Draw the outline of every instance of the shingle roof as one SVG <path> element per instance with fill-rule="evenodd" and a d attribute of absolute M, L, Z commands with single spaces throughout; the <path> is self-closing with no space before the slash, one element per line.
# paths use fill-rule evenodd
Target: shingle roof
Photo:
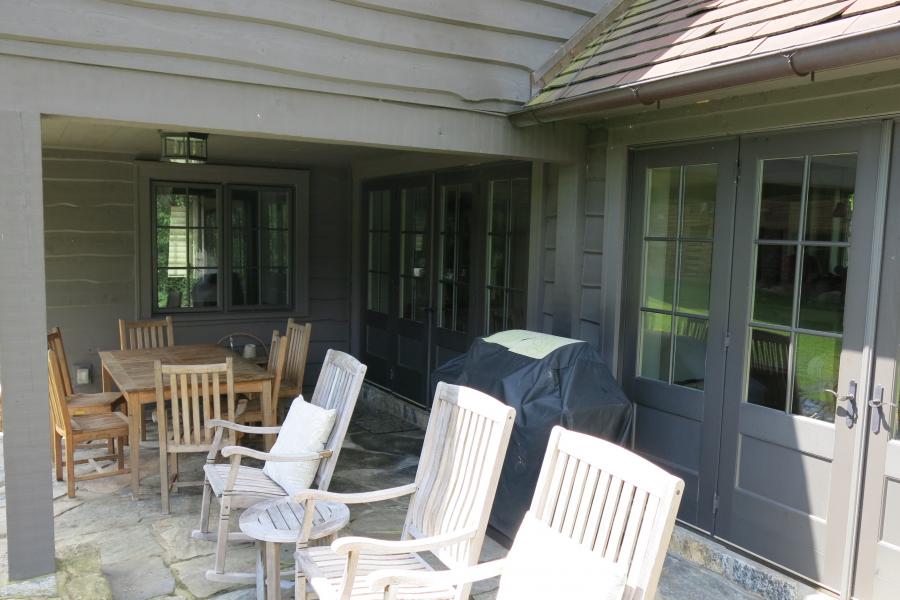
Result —
<path fill-rule="evenodd" d="M 539 92 L 526 106 L 532 107 L 620 88 L 630 88 L 645 82 L 674 77 L 694 71 L 803 47 L 894 25 L 900 21 L 900 2 L 880 0 L 636 0 L 596 36 L 581 53 Z"/>

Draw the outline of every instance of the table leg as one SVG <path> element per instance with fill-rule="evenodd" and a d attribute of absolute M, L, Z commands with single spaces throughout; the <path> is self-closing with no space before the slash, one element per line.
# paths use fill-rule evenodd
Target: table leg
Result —
<path fill-rule="evenodd" d="M 266 600 L 280 600 L 281 596 L 280 550 L 280 544 L 269 542 L 265 543 L 266 548 L 265 552 L 266 558 Z"/>
<path fill-rule="evenodd" d="M 129 463 L 131 475 L 131 485 L 132 499 L 137 499 L 140 493 L 140 432 L 142 409 L 140 402 L 135 398 L 126 394 L 126 400 L 128 404 L 129 434 Z"/>
<path fill-rule="evenodd" d="M 256 545 L 256 594 L 257 600 L 265 600 L 265 547 L 263 542 L 257 540 Z"/>
<path fill-rule="evenodd" d="M 112 391 L 113 381 L 111 376 L 105 366 L 104 364 L 101 368 L 102 388 L 102 392 L 108 392 Z"/>
<path fill-rule="evenodd" d="M 272 394 L 271 381 L 266 380 L 263 383 L 261 391 L 261 404 L 263 415 L 263 425 L 267 427 L 273 427 L 277 425 L 277 419 L 275 413 L 275 408 Z M 266 451 L 270 450 L 275 440 L 274 434 L 265 434 L 264 439 Z"/>

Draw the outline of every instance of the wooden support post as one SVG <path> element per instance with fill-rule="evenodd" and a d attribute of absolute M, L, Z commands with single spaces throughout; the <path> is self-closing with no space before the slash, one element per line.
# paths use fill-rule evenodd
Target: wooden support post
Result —
<path fill-rule="evenodd" d="M 579 314 L 581 290 L 581 270 L 583 259 L 583 247 L 585 170 L 583 162 L 560 165 L 558 181 L 556 270 L 556 279 L 554 284 L 553 315 L 553 334 L 565 337 L 578 337 Z"/>
<path fill-rule="evenodd" d="M 54 534 L 51 483 L 51 456 L 46 337 L 46 311 L 40 114 L 0 111 L 0 382 L 3 388 L 4 416 L 4 461 L 6 484 L 6 514 L 10 580 L 27 579 L 55 571 Z"/>

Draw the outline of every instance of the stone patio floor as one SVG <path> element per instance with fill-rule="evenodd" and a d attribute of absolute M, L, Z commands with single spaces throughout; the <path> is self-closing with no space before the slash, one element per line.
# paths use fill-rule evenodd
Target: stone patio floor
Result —
<path fill-rule="evenodd" d="M 127 475 L 77 483 L 77 498 L 67 498 L 65 482 L 53 482 L 55 530 L 59 571 L 54 575 L 25 582 L 8 582 L 5 510 L 0 511 L 0 598 L 118 599 L 123 600 L 201 599 L 240 600 L 256 598 L 254 588 L 209 582 L 203 574 L 212 565 L 213 543 L 192 540 L 189 533 L 199 524 L 200 488 L 184 488 L 172 496 L 171 515 L 160 514 L 158 448 L 153 441 L 141 446 L 143 496 L 134 502 L 129 496 Z M 334 491 L 362 491 L 380 489 L 413 481 L 424 432 L 404 421 L 358 407 L 330 487 Z M 732 585 L 728 580 L 686 561 L 669 556 L 667 560 L 657 598 L 661 600 L 751 599 L 760 598 Z M 406 501 L 394 500 L 376 504 L 351 507 L 351 522 L 341 535 L 360 535 L 396 539 L 405 519 Z M 249 543 L 230 547 L 227 561 L 231 570 L 253 570 L 255 549 Z M 180 459 L 184 480 L 202 480 L 203 455 Z M 476 584 L 472 596 L 477 600 L 491 600 L 495 597 L 496 580 Z M 504 547 L 488 537 L 481 558 L 487 561 L 505 554 Z M 5 480 L 0 459 L 0 507 L 5 508 Z M 283 548 L 282 561 L 291 565 L 293 548 Z M 89 456 L 89 451 L 80 451 L 79 457 Z M 78 468 L 91 469 L 89 464 Z"/>

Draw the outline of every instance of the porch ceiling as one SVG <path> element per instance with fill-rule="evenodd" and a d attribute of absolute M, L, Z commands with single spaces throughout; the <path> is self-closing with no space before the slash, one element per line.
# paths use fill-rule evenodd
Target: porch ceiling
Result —
<path fill-rule="evenodd" d="M 229 164 L 296 167 L 301 166 L 334 166 L 349 165 L 354 162 L 390 157 L 399 154 L 396 150 L 354 146 L 215 134 L 210 134 L 208 143 L 210 164 Z M 76 150 L 120 154 L 142 160 L 158 160 L 160 155 L 160 129 L 106 122 L 58 117 L 45 117 L 42 121 L 42 141 L 44 149 Z"/>

